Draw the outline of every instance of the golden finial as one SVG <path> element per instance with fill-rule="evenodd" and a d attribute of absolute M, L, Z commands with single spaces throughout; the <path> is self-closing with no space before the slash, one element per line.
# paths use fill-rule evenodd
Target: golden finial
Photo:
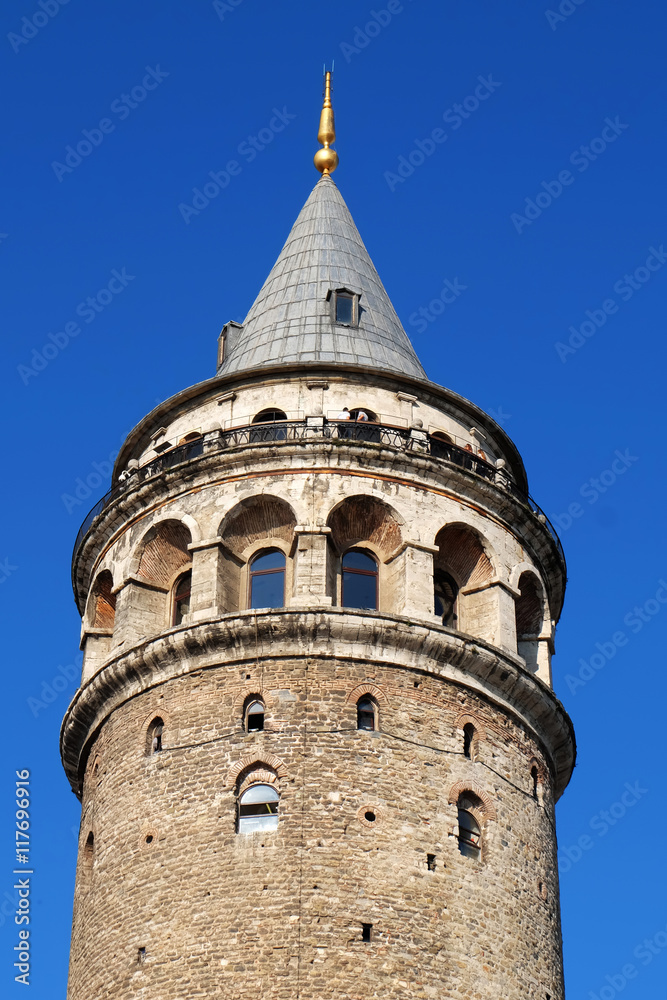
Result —
<path fill-rule="evenodd" d="M 337 152 L 329 147 L 335 140 L 335 133 L 334 114 L 331 101 L 331 71 L 326 71 L 324 79 L 324 97 L 317 140 L 325 147 L 317 151 L 314 158 L 314 163 L 318 171 L 324 175 L 332 173 L 337 167 L 339 161 Z"/>

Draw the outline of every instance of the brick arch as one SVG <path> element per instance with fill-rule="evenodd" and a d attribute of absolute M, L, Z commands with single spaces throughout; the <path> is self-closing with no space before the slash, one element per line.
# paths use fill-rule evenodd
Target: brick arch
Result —
<path fill-rule="evenodd" d="M 472 724 L 475 729 L 476 738 L 479 740 L 485 740 L 487 737 L 486 728 L 476 715 L 467 712 L 463 712 L 458 717 L 455 723 L 456 730 L 462 730 L 466 724 Z"/>
<path fill-rule="evenodd" d="M 326 522 L 331 529 L 331 539 L 334 546 L 339 553 L 364 542 L 372 543 L 386 558 L 399 547 L 403 539 L 401 528 L 405 523 L 403 518 L 389 505 L 383 501 L 370 495 L 359 495 L 346 498 L 331 511 Z"/>
<path fill-rule="evenodd" d="M 137 576 L 164 589 L 169 589 L 178 573 L 188 568 L 193 561 L 188 546 L 192 539 L 192 532 L 182 520 L 168 519 L 153 525 L 143 537 L 138 548 L 138 559 Z"/>
<path fill-rule="evenodd" d="M 388 703 L 388 698 L 385 692 L 380 687 L 370 682 L 366 682 L 358 685 L 349 692 L 346 700 L 346 704 L 357 701 L 366 694 L 371 695 L 378 703 L 386 706 Z"/>
<path fill-rule="evenodd" d="M 218 534 L 228 549 L 239 558 L 252 546 L 262 540 L 279 539 L 290 547 L 294 536 L 294 529 L 297 523 L 293 509 L 287 502 L 273 495 L 261 494 L 243 500 L 230 510 L 224 518 L 218 530 Z"/>
<path fill-rule="evenodd" d="M 256 784 L 265 784 L 273 786 L 278 790 L 279 779 L 275 771 L 261 768 L 257 769 L 251 768 L 246 775 L 241 774 L 237 791 L 239 796 L 248 788 Z"/>
<path fill-rule="evenodd" d="M 254 697 L 262 700 L 267 710 L 274 707 L 274 703 L 269 693 L 261 688 L 251 686 L 248 682 L 247 686 L 240 690 L 235 696 L 233 706 L 234 712 L 241 712 L 245 703 L 249 698 Z"/>
<path fill-rule="evenodd" d="M 162 719 L 164 731 L 168 733 L 167 743 L 173 743 L 173 738 L 170 742 L 169 736 L 173 737 L 174 729 L 171 713 L 165 708 L 157 706 L 153 708 L 150 713 L 145 716 L 141 724 L 138 741 L 142 757 L 146 755 L 146 746 L 148 730 L 153 721 L 157 718 Z M 170 749 L 169 744 L 163 749 Z"/>
<path fill-rule="evenodd" d="M 116 605 L 116 596 L 113 592 L 113 577 L 110 570 L 104 569 L 97 575 L 92 588 L 89 601 L 88 620 L 91 627 L 105 629 L 110 631 L 114 628 Z"/>
<path fill-rule="evenodd" d="M 538 778 L 538 785 L 542 785 L 543 789 L 547 790 L 550 786 L 550 775 L 547 768 L 537 757 L 533 756 L 530 761 L 529 768 L 529 775 L 533 767 L 536 767 Z"/>
<path fill-rule="evenodd" d="M 262 754 L 249 754 L 237 761 L 229 770 L 227 776 L 227 787 L 233 787 L 243 771 L 253 767 L 260 771 L 263 765 L 275 774 L 279 778 L 287 778 L 288 772 L 285 764 L 280 758 L 273 754 L 269 753 Z"/>
<path fill-rule="evenodd" d="M 473 793 L 482 803 L 481 809 L 485 819 L 494 820 L 496 817 L 496 811 L 492 800 L 486 791 L 473 781 L 458 781 L 451 786 L 449 793 L 448 800 L 449 804 L 456 804 L 460 796 L 467 792 Z"/>
<path fill-rule="evenodd" d="M 435 568 L 448 572 L 453 576 L 460 588 L 479 586 L 493 578 L 495 574 L 493 563 L 488 554 L 489 544 L 476 530 L 467 525 L 456 523 L 442 527 L 435 537 L 435 544 L 440 551 L 434 558 Z"/>

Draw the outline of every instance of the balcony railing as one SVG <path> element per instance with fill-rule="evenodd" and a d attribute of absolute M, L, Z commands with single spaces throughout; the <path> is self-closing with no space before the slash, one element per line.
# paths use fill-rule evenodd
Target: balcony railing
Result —
<path fill-rule="evenodd" d="M 134 490 L 139 485 L 169 469 L 198 457 L 246 446 L 305 440 L 355 441 L 381 445 L 398 450 L 420 452 L 468 471 L 502 488 L 530 510 L 548 530 L 564 563 L 565 559 L 560 540 L 554 527 L 541 509 L 529 495 L 520 490 L 508 474 L 471 452 L 422 432 L 373 423 L 332 421 L 320 418 L 317 422 L 312 420 L 288 421 L 249 425 L 211 433 L 168 450 L 142 467 L 135 470 L 106 493 L 88 513 L 79 530 L 74 547 L 74 560 L 82 541 L 96 517 L 118 498 Z"/>

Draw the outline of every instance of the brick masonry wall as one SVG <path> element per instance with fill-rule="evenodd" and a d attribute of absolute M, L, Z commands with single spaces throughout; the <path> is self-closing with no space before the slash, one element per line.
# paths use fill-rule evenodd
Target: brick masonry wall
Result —
<path fill-rule="evenodd" d="M 551 779 L 538 739 L 513 717 L 466 688 L 413 669 L 367 665 L 342 658 L 297 657 L 196 670 L 148 690 L 118 706 L 99 730 L 89 754 L 84 786 L 81 847 L 75 904 L 69 1000 L 202 997 L 255 998 L 435 998 L 562 999 L 557 873 Z M 237 777 L 245 762 L 275 773 L 281 798 L 277 831 L 249 834 L 235 833 Z M 456 794 L 465 787 L 484 800 L 482 862 L 464 857 L 458 852 Z M 356 699 L 370 688 L 380 707 L 379 733 L 356 731 Z M 241 724 L 246 696 L 261 693 L 267 703 L 265 732 L 247 735 Z M 162 752 L 146 756 L 146 730 L 157 715 L 165 721 Z M 472 720 L 478 732 L 472 761 L 463 757 L 463 724 Z M 540 801 L 533 798 L 530 768 L 536 761 L 541 774 Z M 94 832 L 94 859 L 91 867 L 82 846 Z M 373 924 L 371 943 L 362 942 L 362 923 Z M 427 854 L 435 854 L 435 871 L 427 870 Z M 374 824 L 363 820 L 366 810 L 376 813 Z"/>

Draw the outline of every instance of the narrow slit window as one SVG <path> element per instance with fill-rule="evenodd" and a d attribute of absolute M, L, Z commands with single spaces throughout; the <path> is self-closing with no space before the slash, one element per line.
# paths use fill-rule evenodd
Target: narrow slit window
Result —
<path fill-rule="evenodd" d="M 190 609 L 192 574 L 190 570 L 188 572 L 179 577 L 174 587 L 173 598 L 172 625 L 180 625 L 188 614 Z"/>
<path fill-rule="evenodd" d="M 467 723 L 463 728 L 464 739 L 463 742 L 463 750 L 464 756 L 468 759 L 472 759 L 474 746 L 475 729 L 472 723 Z"/>
<path fill-rule="evenodd" d="M 427 869 L 430 871 L 436 871 L 436 856 L 433 854 L 427 854 Z"/>
<path fill-rule="evenodd" d="M 538 788 L 539 778 L 537 766 L 533 765 L 531 769 L 532 795 L 534 799 L 538 800 Z"/>
<path fill-rule="evenodd" d="M 265 711 L 264 704 L 259 700 L 254 700 L 248 707 L 246 713 L 246 728 L 248 733 L 253 732 L 264 731 L 264 723 Z"/>
<path fill-rule="evenodd" d="M 161 752 L 163 748 L 163 738 L 164 724 L 162 718 L 155 718 L 148 729 L 147 736 L 147 752 L 149 755 Z"/>
<path fill-rule="evenodd" d="M 360 699 L 357 705 L 357 729 L 371 731 L 375 731 L 377 718 L 376 713 L 376 706 L 373 700 L 365 697 Z"/>
<path fill-rule="evenodd" d="M 362 941 L 367 943 L 371 942 L 371 937 L 373 925 L 369 923 L 362 923 Z"/>
<path fill-rule="evenodd" d="M 459 850 L 462 855 L 479 861 L 481 855 L 481 832 L 477 821 L 471 812 L 459 806 L 458 813 L 458 840 Z"/>

